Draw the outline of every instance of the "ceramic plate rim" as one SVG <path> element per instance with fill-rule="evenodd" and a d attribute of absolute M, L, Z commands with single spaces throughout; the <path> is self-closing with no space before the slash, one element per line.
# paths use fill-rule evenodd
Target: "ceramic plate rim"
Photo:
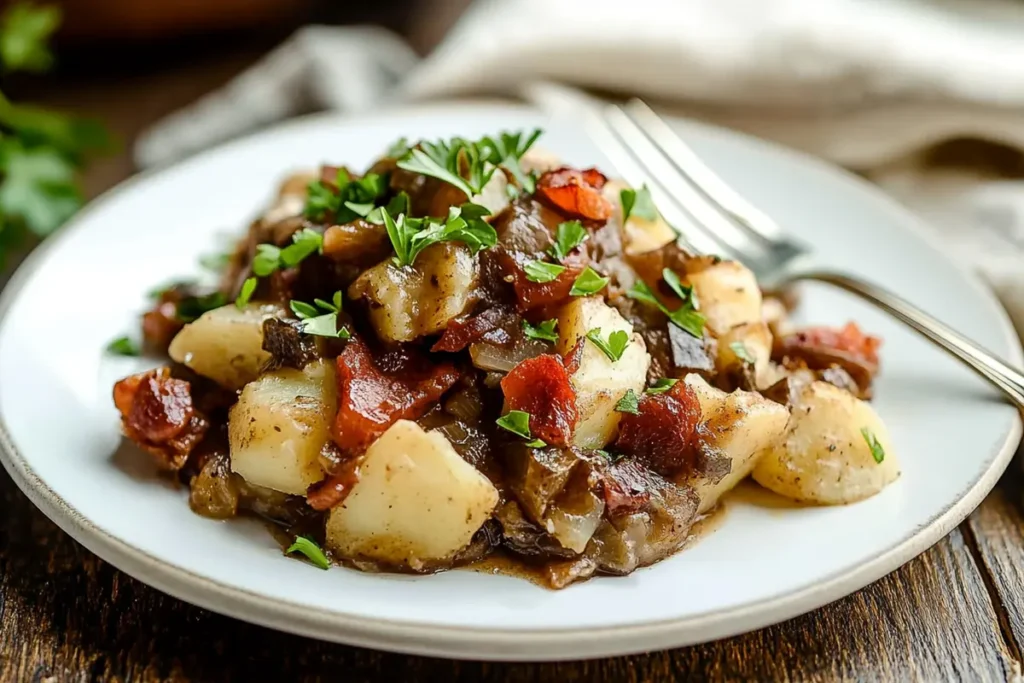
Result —
<path fill-rule="evenodd" d="M 850 569 L 834 573 L 805 588 L 732 608 L 642 624 L 589 628 L 482 629 L 356 616 L 292 603 L 201 576 L 144 552 L 99 528 L 57 494 L 35 472 L 14 443 L 0 413 L 0 461 L 21 490 L 50 520 L 96 555 L 139 580 L 177 598 L 215 612 L 257 624 L 318 639 L 420 655 L 496 660 L 547 661 L 612 656 L 695 644 L 750 631 L 783 621 L 845 596 L 883 577 L 936 543 L 971 513 L 991 490 L 1011 460 L 1023 431 L 1018 414 L 987 470 L 951 503 L 897 544 Z M 328 121 L 348 126 L 359 119 L 332 113 L 319 113 L 298 118 L 207 150 L 176 164 L 139 173 L 103 193 L 75 216 L 63 229 L 28 257 L 0 293 L 0 323 L 4 320 L 27 279 L 44 263 L 47 253 L 76 230 L 85 215 L 144 180 L 171 167 L 246 144 L 254 137 Z M 923 226 L 909 212 L 862 179 L 817 159 L 770 142 L 687 119 L 679 120 L 715 135 L 736 136 L 803 163 L 827 168 L 836 181 L 867 186 L 901 227 L 922 237 Z M 405 117 L 457 108 L 470 114 L 474 108 L 492 111 L 496 105 L 518 113 L 529 108 L 506 102 L 452 100 L 382 111 L 379 117 Z M 1024 356 L 1007 314 L 978 276 L 943 255 L 979 295 L 998 307 L 1000 327 L 1010 345 L 1010 362 L 1021 366 Z"/>

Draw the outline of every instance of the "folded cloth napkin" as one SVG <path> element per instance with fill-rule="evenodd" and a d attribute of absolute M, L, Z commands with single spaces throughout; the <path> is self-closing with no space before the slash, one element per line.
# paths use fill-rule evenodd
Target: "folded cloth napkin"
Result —
<path fill-rule="evenodd" d="M 1012 0 L 592 0 L 480 0 L 474 3 L 433 53 L 420 61 L 400 39 L 378 28 L 306 28 L 225 87 L 160 122 L 138 139 L 134 155 L 139 166 L 159 165 L 284 118 L 315 109 L 354 111 L 382 103 L 478 94 L 515 93 L 534 80 L 556 80 L 580 86 L 641 95 L 666 110 L 721 124 L 810 152 L 864 173 L 930 220 L 938 238 L 977 268 L 990 281 L 1024 334 L 1024 179 L 992 179 L 976 173 L 935 172 L 926 151 L 952 139 L 979 138 L 1024 151 L 1024 3 Z"/>

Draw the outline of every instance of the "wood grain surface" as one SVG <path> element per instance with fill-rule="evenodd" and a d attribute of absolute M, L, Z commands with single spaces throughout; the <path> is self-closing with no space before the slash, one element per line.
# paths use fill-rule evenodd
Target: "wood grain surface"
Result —
<path fill-rule="evenodd" d="M 1015 470 L 966 522 L 929 551 L 868 588 L 810 614 L 749 634 L 708 644 L 652 654 L 584 662 L 541 665 L 464 662 L 389 654 L 291 636 L 237 621 L 191 606 L 146 587 L 91 555 L 38 512 L 4 473 L 0 473 L 0 682 L 173 681 L 249 682 L 276 681 L 551 683 L 595 682 L 786 681 L 1000 681 L 1021 679 L 1021 646 L 1024 641 L 1024 516 L 1021 511 L 1022 483 Z M 67 85 L 40 94 L 45 102 L 87 110 L 106 118 L 127 142 L 150 121 L 225 81 L 257 55 L 244 50 L 153 73 Z M 86 181 L 93 195 L 132 172 L 127 146 L 121 153 L 93 167 Z"/>

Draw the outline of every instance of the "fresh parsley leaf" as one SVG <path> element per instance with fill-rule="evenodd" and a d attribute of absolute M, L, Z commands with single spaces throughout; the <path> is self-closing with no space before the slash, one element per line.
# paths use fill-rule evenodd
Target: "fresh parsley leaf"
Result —
<path fill-rule="evenodd" d="M 391 216 L 396 216 L 409 213 L 409 198 L 406 192 L 400 192 L 390 200 L 386 206 L 376 208 L 365 216 L 365 220 L 379 225 L 384 224 L 383 212 L 387 211 Z"/>
<path fill-rule="evenodd" d="M 344 206 L 358 216 L 365 218 L 375 207 L 373 202 L 359 204 L 349 201 L 344 202 Z"/>
<path fill-rule="evenodd" d="M 53 64 L 53 56 L 48 47 L 47 42 L 61 22 L 61 9 L 56 6 L 35 6 L 26 2 L 20 2 L 11 5 L 4 15 L 0 27 L 0 57 L 5 71 L 10 72 L 21 70 L 38 72 L 47 70 Z"/>
<path fill-rule="evenodd" d="M 530 441 L 525 444 L 527 447 L 534 448 L 544 448 L 548 445 L 543 440 L 539 439 L 535 439 Z"/>
<path fill-rule="evenodd" d="M 339 289 L 334 295 L 331 302 L 325 301 L 318 298 L 314 300 L 314 304 L 321 309 L 328 312 L 340 313 L 342 309 L 342 293 Z"/>
<path fill-rule="evenodd" d="M 668 378 L 660 378 L 650 387 L 645 390 L 647 394 L 660 394 L 668 391 L 680 380 Z"/>
<path fill-rule="evenodd" d="M 594 449 L 594 453 L 605 458 L 610 461 L 612 458 L 611 454 L 607 451 L 602 449 Z"/>
<path fill-rule="evenodd" d="M 702 338 L 705 321 L 704 316 L 695 310 L 689 297 L 684 298 L 682 306 L 675 311 L 669 310 L 655 295 L 646 283 L 638 280 L 627 293 L 628 297 L 656 307 L 666 315 L 670 321 L 696 338 Z M 665 272 L 671 273 L 667 268 Z M 690 288 L 681 288 L 685 290 Z"/>
<path fill-rule="evenodd" d="M 399 168 L 442 180 L 463 191 L 469 199 L 479 193 L 493 175 L 497 167 L 488 162 L 479 146 L 460 138 L 454 138 L 448 141 L 440 140 L 435 142 L 421 141 L 417 147 L 412 149 L 396 163 Z"/>
<path fill-rule="evenodd" d="M 570 291 L 570 296 L 586 296 L 594 294 L 602 290 L 609 283 L 609 278 L 600 276 L 598 273 L 588 266 L 575 281 Z"/>
<path fill-rule="evenodd" d="M 729 347 L 738 358 L 745 363 L 754 364 L 756 361 L 747 348 L 742 342 L 737 341 L 729 344 Z"/>
<path fill-rule="evenodd" d="M 696 296 L 691 287 L 683 285 L 678 275 L 673 271 L 668 268 L 664 268 L 662 272 L 663 279 L 672 291 L 685 303 L 689 303 L 696 311 L 699 307 Z"/>
<path fill-rule="evenodd" d="M 181 321 L 186 323 L 193 322 L 207 312 L 225 306 L 228 302 L 226 296 L 221 292 L 217 291 L 206 295 L 194 296 L 184 298 L 177 303 L 176 310 L 177 318 Z"/>
<path fill-rule="evenodd" d="M 257 244 L 256 251 L 252 264 L 252 270 L 255 275 L 261 277 L 269 276 L 279 268 L 281 257 L 281 249 L 274 245 L 270 244 Z"/>
<path fill-rule="evenodd" d="M 539 325 L 535 326 L 524 320 L 522 324 L 522 328 L 527 337 L 547 341 L 554 342 L 558 340 L 557 327 L 557 319 L 550 319 L 540 323 Z"/>
<path fill-rule="evenodd" d="M 619 360 L 624 352 L 629 343 L 629 334 L 622 330 L 613 331 L 609 336 L 607 340 L 601 338 L 601 328 L 594 328 L 586 333 L 586 337 L 600 349 L 611 361 L 615 362 Z"/>
<path fill-rule="evenodd" d="M 496 137 L 484 137 L 479 144 L 487 150 L 486 157 L 491 164 L 508 169 L 519 184 L 529 195 L 535 191 L 535 179 L 533 175 L 525 172 L 519 162 L 526 152 L 542 134 L 542 129 L 535 129 L 526 135 L 521 131 L 515 133 L 503 132 Z"/>
<path fill-rule="evenodd" d="M 326 570 L 330 568 L 330 562 L 320 547 L 312 540 L 307 537 L 299 536 L 295 540 L 291 546 L 286 550 L 286 554 L 300 553 L 306 557 L 312 564 L 319 568 Z"/>
<path fill-rule="evenodd" d="M 884 461 L 885 453 L 884 449 L 873 433 L 866 427 L 860 429 L 862 435 L 869 447 L 873 458 L 877 464 L 881 464 Z"/>
<path fill-rule="evenodd" d="M 546 262 L 538 260 L 527 262 L 523 269 L 526 276 L 529 281 L 537 283 L 547 283 L 556 279 L 566 270 L 565 266 Z"/>
<path fill-rule="evenodd" d="M 407 138 L 403 136 L 393 143 L 388 149 L 385 156 L 391 159 L 398 159 L 403 157 L 409 152 L 410 148 Z"/>
<path fill-rule="evenodd" d="M 639 415 L 639 399 L 632 389 L 628 389 L 626 393 L 617 403 L 615 407 L 615 411 Z"/>
<path fill-rule="evenodd" d="M 320 313 L 315 306 L 300 301 L 292 300 L 289 303 L 290 308 L 300 320 L 303 320 L 316 317 L 320 315 Z"/>
<path fill-rule="evenodd" d="M 568 255 L 573 250 L 584 242 L 589 238 L 589 234 L 579 221 L 570 221 L 559 224 L 556 230 L 556 235 L 555 242 L 549 252 L 554 259 L 559 262 L 563 261 Z"/>
<path fill-rule="evenodd" d="M 632 188 L 624 189 L 620 192 L 620 197 L 623 209 L 623 223 L 626 223 L 631 215 L 635 215 L 646 220 L 652 221 L 657 219 L 658 213 L 646 184 L 644 184 L 638 191 Z"/>
<path fill-rule="evenodd" d="M 532 439 L 532 435 L 529 427 L 530 413 L 516 410 L 512 410 L 507 413 L 496 420 L 496 424 L 501 428 L 525 439 Z"/>
<path fill-rule="evenodd" d="M 319 180 L 308 183 L 304 215 L 311 220 L 324 220 L 328 214 L 336 212 L 340 204 L 340 197 L 330 186 Z"/>
<path fill-rule="evenodd" d="M 344 168 L 338 168 L 334 186 L 319 180 L 311 182 L 308 187 L 304 215 L 313 221 L 324 221 L 331 215 L 336 223 L 346 223 L 360 217 L 365 217 L 373 210 L 377 203 L 387 192 L 387 178 L 382 174 L 368 173 L 360 179 L 353 179 Z"/>
<path fill-rule="evenodd" d="M 237 297 L 235 303 L 236 307 L 240 310 L 244 309 L 249 303 L 258 283 L 258 279 L 255 277 L 250 277 L 245 280 Z"/>
<path fill-rule="evenodd" d="M 280 251 L 280 262 L 283 267 L 289 268 L 297 265 L 310 255 L 316 252 L 322 252 L 323 242 L 323 235 L 307 227 L 294 233 L 292 237 L 293 243 Z"/>
<path fill-rule="evenodd" d="M 328 313 L 303 319 L 303 325 L 302 329 L 303 333 L 311 335 L 346 339 L 350 338 L 350 333 L 344 329 L 338 329 L 337 318 L 337 314 L 333 313 Z"/>
<path fill-rule="evenodd" d="M 125 356 L 139 356 L 141 351 L 137 343 L 128 337 L 124 336 L 114 340 L 108 344 L 107 351 L 113 354 Z"/>
<path fill-rule="evenodd" d="M 482 218 L 490 213 L 486 208 L 470 203 L 457 207 L 450 207 L 448 217 L 442 221 L 430 218 L 411 218 L 402 213 L 395 219 L 386 210 L 382 214 L 387 232 L 395 251 L 395 263 L 400 266 L 411 265 L 422 251 L 431 245 L 447 241 L 461 242 L 475 252 L 494 246 L 497 242 L 497 235 L 493 227 Z"/>

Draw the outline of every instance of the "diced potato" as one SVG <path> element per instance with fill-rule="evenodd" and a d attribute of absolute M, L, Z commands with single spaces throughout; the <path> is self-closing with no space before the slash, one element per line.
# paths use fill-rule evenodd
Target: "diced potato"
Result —
<path fill-rule="evenodd" d="M 736 353 L 744 353 L 753 359 L 757 388 L 762 389 L 770 385 L 773 374 L 770 369 L 770 361 L 772 346 L 772 336 L 768 325 L 762 321 L 737 325 L 727 331 L 719 337 L 716 364 L 718 371 L 723 372 L 747 361 Z"/>
<path fill-rule="evenodd" d="M 491 212 L 491 216 L 495 216 L 508 206 L 510 202 L 507 192 L 508 180 L 504 173 L 499 169 L 492 176 L 488 183 L 484 186 L 479 194 L 473 196 L 470 200 L 471 202 L 485 207 Z"/>
<path fill-rule="evenodd" d="M 303 495 L 310 485 L 322 479 L 324 474 L 319 458 L 322 449 L 330 437 L 331 425 L 337 410 L 336 384 L 334 367 L 329 361 L 319 361 L 307 366 L 303 371 L 285 368 L 266 374 L 245 387 L 229 414 L 228 426 L 231 469 L 251 484 L 294 495 Z"/>
<path fill-rule="evenodd" d="M 573 444 L 586 448 L 602 448 L 614 438 L 621 415 L 613 408 L 629 389 L 639 394 L 645 386 L 646 374 L 651 361 L 644 341 L 618 312 L 604 303 L 600 296 L 574 299 L 563 307 L 558 318 L 558 351 L 564 354 L 570 351 L 581 337 L 585 337 L 588 331 L 599 328 L 601 337 L 607 339 L 612 332 L 621 330 L 630 335 L 631 340 L 620 359 L 614 362 L 591 341 L 585 342 L 579 368 L 570 378 L 577 397 L 577 407 L 579 415 Z"/>
<path fill-rule="evenodd" d="M 399 420 L 371 445 L 360 468 L 360 479 L 344 502 L 331 511 L 327 524 L 327 546 L 341 557 L 370 559 L 394 565 L 407 565 L 416 569 L 431 561 L 446 560 L 467 545 L 474 534 L 489 517 L 499 500 L 498 492 L 487 478 L 459 456 L 444 436 L 437 432 L 426 432 L 413 421 Z"/>
<path fill-rule="evenodd" d="M 208 312 L 182 329 L 171 342 L 168 353 L 172 359 L 187 366 L 199 374 L 209 378 L 230 389 L 239 389 L 257 377 L 261 369 L 272 356 L 262 349 L 263 337 L 262 325 L 266 319 L 284 315 L 283 310 L 275 306 L 252 304 L 240 311 L 234 303 Z"/>
<path fill-rule="evenodd" d="M 369 317 L 379 337 L 389 341 L 411 341 L 421 336 L 437 333 L 446 328 L 449 322 L 469 308 L 475 300 L 475 290 L 479 274 L 478 259 L 464 246 L 451 241 L 427 247 L 418 257 L 412 266 L 397 267 L 390 258 L 363 273 L 350 287 L 348 294 L 353 299 L 366 298 L 369 303 Z"/>
<path fill-rule="evenodd" d="M 527 173 L 531 173 L 541 174 L 547 171 L 556 169 L 562 166 L 562 161 L 555 153 L 551 151 L 535 144 L 528 149 L 524 155 L 520 158 L 520 167 Z"/>
<path fill-rule="evenodd" d="M 729 473 L 717 482 L 702 479 L 693 483 L 700 500 L 699 512 L 703 512 L 713 507 L 725 492 L 733 488 L 750 473 L 764 453 L 778 442 L 785 430 L 789 415 L 786 408 L 754 392 L 736 391 L 728 394 L 710 386 L 699 375 L 691 374 L 684 379 L 696 394 L 701 406 L 701 416 L 697 446 L 705 455 L 725 457 L 732 461 Z"/>
<path fill-rule="evenodd" d="M 827 504 L 841 504 L 854 502 L 876 494 L 900 475 L 900 465 L 884 424 L 869 404 L 828 383 L 815 381 L 803 389 L 792 408 L 792 415 L 786 434 L 756 465 L 752 475 L 759 484 L 781 495 L 798 500 Z M 875 438 L 883 453 L 881 462 L 877 462 L 863 430 Z"/>
<path fill-rule="evenodd" d="M 720 336 L 730 329 L 738 325 L 762 321 L 761 312 L 762 295 L 753 273 L 743 265 L 734 261 L 719 261 L 701 270 L 688 274 L 688 279 L 698 299 L 700 310 L 707 319 L 707 325 L 716 336 Z"/>
<path fill-rule="evenodd" d="M 659 214 L 656 219 L 651 220 L 635 215 L 631 215 L 628 221 L 622 224 L 622 214 L 621 191 L 630 187 L 626 182 L 617 179 L 608 181 L 602 190 L 603 195 L 615 206 L 615 219 L 621 224 L 623 248 L 626 255 L 631 256 L 659 249 L 677 239 L 677 234 Z"/>

